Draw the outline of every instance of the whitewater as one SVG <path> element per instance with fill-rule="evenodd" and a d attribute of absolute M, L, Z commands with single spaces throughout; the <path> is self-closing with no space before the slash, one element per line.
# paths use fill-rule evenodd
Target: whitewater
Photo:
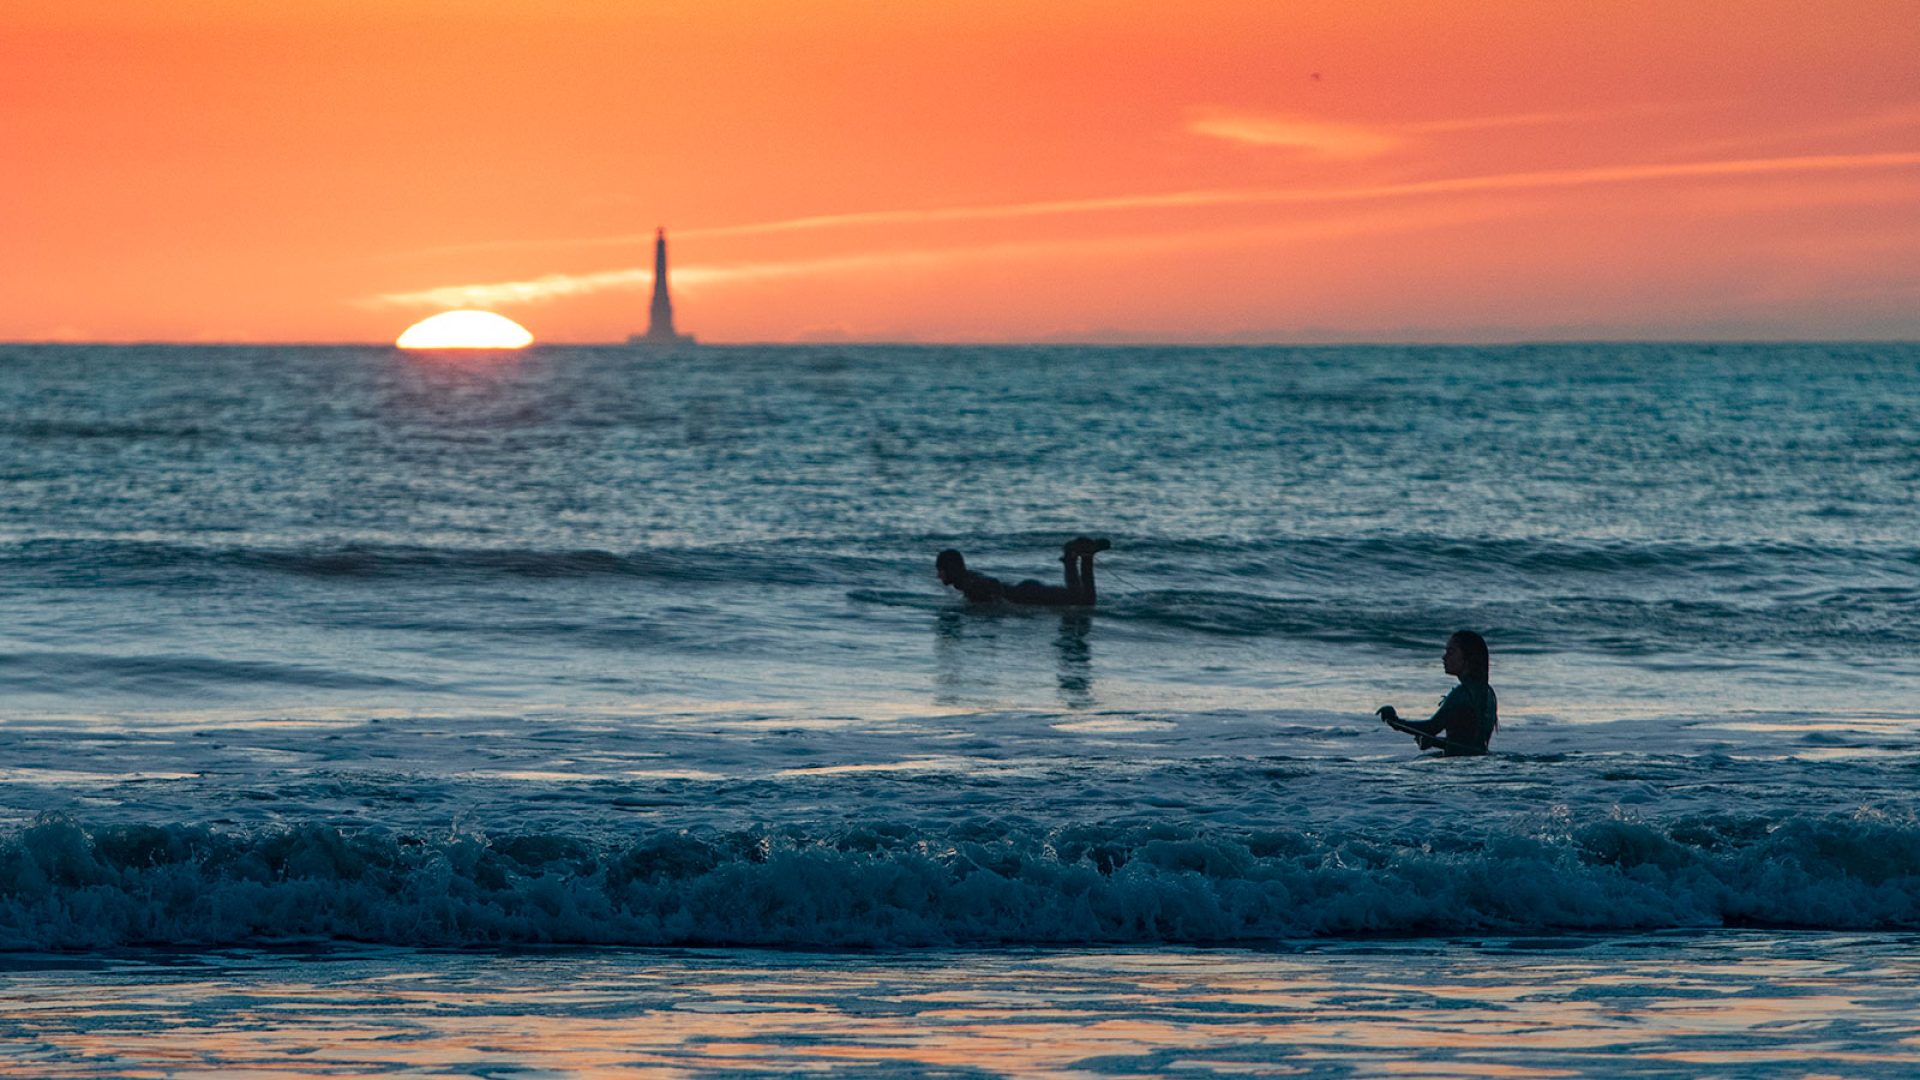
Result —
<path fill-rule="evenodd" d="M 705 347 L 673 354 L 562 345 L 471 357 L 367 347 L 0 346 L 0 689 L 1 1075 L 142 1075 L 159 1070 L 775 1073 L 837 1064 L 885 1073 L 1374 1072 L 1410 1054 L 1429 1072 L 1643 1070 L 1903 1072 L 1913 1067 L 1920 943 L 1920 622 L 1920 346 L 1811 344 L 1273 348 Z M 1438 658 L 1460 627 L 1487 635 L 1502 724 L 1486 759 L 1424 757 L 1371 716 L 1382 703 L 1422 717 L 1450 686 Z M 990 575 L 1056 581 L 1062 540 L 1106 536 L 1096 610 L 972 609 L 933 577 L 933 554 L 952 546 Z"/>

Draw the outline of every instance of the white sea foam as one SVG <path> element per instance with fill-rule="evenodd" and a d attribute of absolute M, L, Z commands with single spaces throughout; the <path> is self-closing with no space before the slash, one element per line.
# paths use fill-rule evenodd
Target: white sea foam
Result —
<path fill-rule="evenodd" d="M 1912 738 L 1886 718 L 1795 726 L 1721 717 L 1590 725 L 1514 719 L 1488 759 L 1426 759 L 1374 722 L 1322 715 L 1231 711 L 1067 718 L 1057 713 L 954 713 L 749 725 L 625 711 L 616 714 L 434 716 L 273 726 L 161 717 L 150 724 L 47 721 L 0 730 L 0 751 L 18 763 L 0 798 L 0 945 L 27 949 L 339 939 L 418 944 L 576 943 L 846 946 L 1105 942 L 1204 943 L 1350 934 L 1592 930 L 1749 925 L 1884 929 L 1920 927 L 1920 844 Z"/>
<path fill-rule="evenodd" d="M 207 945 L 321 938 L 417 945 L 518 944 L 869 946 L 1239 942 L 1370 933 L 1465 933 L 1760 926 L 1871 930 L 1920 928 L 1920 827 L 1859 817 L 1717 818 L 1657 825 L 1613 819 L 1556 831 L 1441 826 L 1385 838 L 1276 829 L 1252 833 L 1187 826 L 1087 824 L 1044 828 L 993 819 L 937 832 L 889 821 L 819 836 L 797 829 L 731 833 L 643 832 L 622 843 L 590 842 L 561 833 L 423 836 L 307 826 L 233 834 L 197 826 L 123 826 L 89 830 L 72 821 L 48 820 L 0 839 L 0 945 L 14 949 L 76 949 L 146 943 Z"/>

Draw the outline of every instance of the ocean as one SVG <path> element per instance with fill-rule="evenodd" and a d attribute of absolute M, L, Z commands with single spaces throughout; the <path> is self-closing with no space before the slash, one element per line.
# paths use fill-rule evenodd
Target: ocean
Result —
<path fill-rule="evenodd" d="M 463 355 L 370 347 L 0 345 L 0 1003 L 0 1075 L 867 1075 L 1912 1074 L 1920 1061 L 1920 346 L 1903 344 L 1573 345 L 1489 347 L 1165 348 L 870 346 L 703 347 L 678 353 L 569 345 Z M 1425 756 L 1371 715 L 1383 703 L 1423 717 L 1451 685 L 1439 655 L 1456 628 L 1487 636 L 1502 722 L 1487 758 Z M 1061 543 L 1105 536 L 1095 610 L 970 608 L 932 573 L 942 548 L 1003 579 L 1058 581 Z"/>

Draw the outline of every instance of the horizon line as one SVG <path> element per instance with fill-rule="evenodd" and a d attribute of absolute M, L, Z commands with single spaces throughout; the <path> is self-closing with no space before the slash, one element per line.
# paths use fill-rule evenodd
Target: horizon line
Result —
<path fill-rule="evenodd" d="M 775 340 L 702 341 L 682 348 L 682 352 L 710 349 L 757 348 L 1027 348 L 1050 347 L 1101 348 L 1288 348 L 1429 346 L 1434 347 L 1497 347 L 1607 345 L 1920 345 L 1920 333 L 1912 336 L 1770 337 L 1504 337 L 1480 339 L 1458 338 L 1323 338 L 1272 340 L 1182 338 L 1123 340 L 1048 338 L 997 341 L 863 338 L 813 341 Z M 170 339 L 88 340 L 71 339 L 0 339 L 0 348 L 384 348 L 408 352 L 460 351 L 475 352 L 517 352 L 541 348 L 614 348 L 630 350 L 639 355 L 659 355 L 664 351 L 621 339 L 597 340 L 539 340 L 513 349 L 403 350 L 392 340 L 204 340 Z"/>

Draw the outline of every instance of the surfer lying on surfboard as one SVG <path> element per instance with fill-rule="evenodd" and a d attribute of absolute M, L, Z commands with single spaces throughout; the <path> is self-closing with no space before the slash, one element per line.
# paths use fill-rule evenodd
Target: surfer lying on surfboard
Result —
<path fill-rule="evenodd" d="M 1002 601 L 1020 604 L 1059 606 L 1092 606 L 1096 600 L 1093 555 L 1112 547 L 1108 540 L 1078 537 L 1063 545 L 1064 587 L 1047 585 L 1030 579 L 1011 586 L 989 576 L 969 570 L 961 553 L 952 549 L 941 551 L 936 558 L 936 570 L 942 583 L 960 590 L 970 602 L 981 603 Z"/>
<path fill-rule="evenodd" d="M 1482 636 L 1470 630 L 1461 630 L 1452 635 L 1443 654 L 1443 670 L 1459 679 L 1459 683 L 1443 700 L 1433 717 L 1423 722 L 1403 721 L 1391 705 L 1378 708 L 1377 715 L 1394 729 L 1415 736 L 1420 749 L 1439 748 L 1448 756 L 1479 755 L 1485 753 L 1498 722 L 1496 695 L 1488 683 L 1489 655 L 1487 644 Z"/>

